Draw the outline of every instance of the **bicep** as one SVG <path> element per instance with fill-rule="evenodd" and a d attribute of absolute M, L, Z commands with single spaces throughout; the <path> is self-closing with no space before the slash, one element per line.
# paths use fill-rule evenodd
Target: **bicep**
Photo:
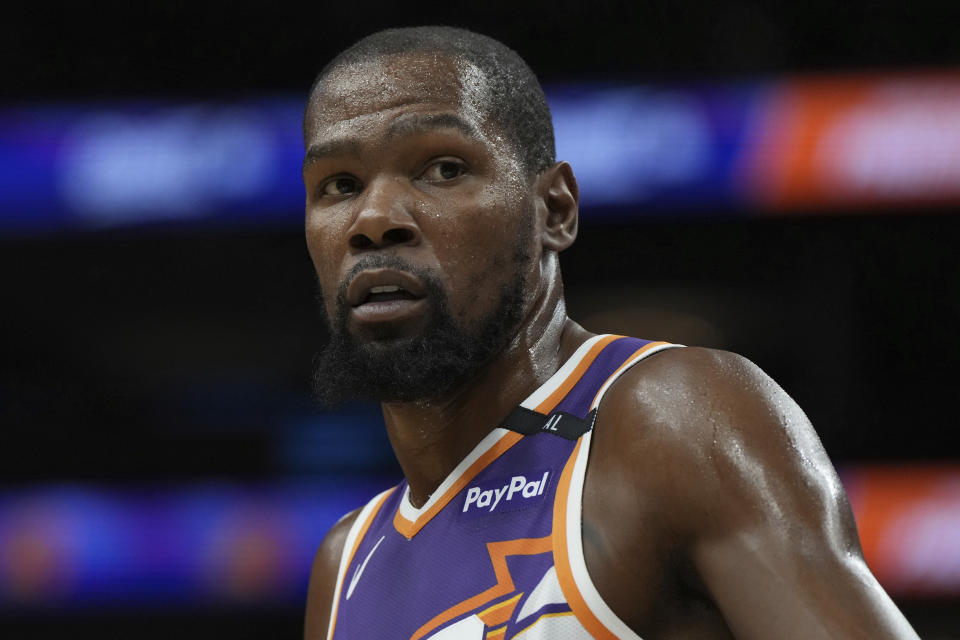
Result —
<path fill-rule="evenodd" d="M 861 558 L 854 554 L 842 554 L 814 539 L 805 540 L 803 552 L 792 548 L 782 535 L 772 535 L 759 528 L 753 531 L 742 531 L 701 544 L 694 552 L 694 560 L 702 580 L 735 636 L 744 639 L 777 637 L 786 639 L 839 638 L 917 638 L 906 621 L 872 575 Z"/>
<path fill-rule="evenodd" d="M 330 617 L 342 553 L 347 536 L 352 525 L 358 514 L 359 510 L 349 514 L 336 523 L 326 535 L 315 556 L 310 576 L 304 624 L 304 640 L 326 640 Z"/>
<path fill-rule="evenodd" d="M 786 393 L 748 361 L 730 355 L 719 364 L 721 377 L 711 386 L 719 393 L 708 402 L 704 436 L 689 453 L 699 458 L 701 476 L 695 485 L 685 487 L 691 498 L 687 512 L 691 558 L 706 588 L 737 638 L 913 638 L 917 637 L 871 574 L 862 558 L 852 511 L 835 472 L 807 418 Z"/>

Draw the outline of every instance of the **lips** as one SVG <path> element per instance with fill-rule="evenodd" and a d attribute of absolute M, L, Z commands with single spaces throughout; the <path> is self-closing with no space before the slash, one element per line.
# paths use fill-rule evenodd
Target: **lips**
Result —
<path fill-rule="evenodd" d="M 369 337 L 383 338 L 384 336 L 395 337 L 411 329 L 415 325 L 420 324 L 427 317 L 429 308 L 426 301 L 427 289 L 423 282 L 408 272 L 391 269 L 376 269 L 362 272 L 351 281 L 346 291 L 346 301 L 350 308 L 349 319 L 353 329 Z"/>
<path fill-rule="evenodd" d="M 426 296 L 426 288 L 420 280 L 411 274 L 406 272 L 392 269 L 376 269 L 361 272 L 349 284 L 346 294 L 346 301 L 352 307 L 356 308 L 364 305 L 396 301 L 416 301 Z"/>

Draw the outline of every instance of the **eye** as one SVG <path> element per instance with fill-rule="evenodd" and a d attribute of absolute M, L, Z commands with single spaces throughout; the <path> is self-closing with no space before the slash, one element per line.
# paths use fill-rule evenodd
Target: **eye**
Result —
<path fill-rule="evenodd" d="M 466 166 L 462 161 L 451 159 L 442 159 L 430 164 L 421 175 L 422 179 L 432 182 L 440 182 L 452 180 L 465 174 L 467 170 Z"/>
<path fill-rule="evenodd" d="M 322 183 L 319 190 L 321 196 L 337 196 L 348 195 L 359 192 L 361 187 L 360 181 L 351 176 L 344 176 L 336 176 Z"/>

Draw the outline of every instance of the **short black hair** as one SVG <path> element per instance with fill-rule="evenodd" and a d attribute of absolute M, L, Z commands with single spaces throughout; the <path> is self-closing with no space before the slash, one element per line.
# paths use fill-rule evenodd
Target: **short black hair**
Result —
<path fill-rule="evenodd" d="M 367 36 L 339 54 L 321 70 L 310 89 L 311 97 L 320 83 L 335 70 L 358 62 L 394 54 L 417 53 L 440 53 L 464 60 L 476 66 L 485 76 L 489 93 L 489 116 L 513 144 L 523 167 L 530 174 L 538 174 L 555 163 L 555 145 L 552 119 L 544 93 L 533 71 L 517 53 L 497 40 L 468 30 L 444 26 L 423 26 L 383 30 Z M 306 117 L 305 113 L 304 130 L 306 137 Z"/>

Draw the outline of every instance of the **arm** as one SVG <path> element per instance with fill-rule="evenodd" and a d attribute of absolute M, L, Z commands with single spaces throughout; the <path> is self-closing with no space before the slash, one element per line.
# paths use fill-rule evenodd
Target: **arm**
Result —
<path fill-rule="evenodd" d="M 690 348 L 666 352 L 650 360 L 649 367 L 616 389 L 619 441 L 628 437 L 623 428 L 637 429 L 636 416 L 641 416 L 646 450 L 653 446 L 659 461 L 657 468 L 631 466 L 636 486 L 651 492 L 665 521 L 664 530 L 675 536 L 701 584 L 737 639 L 918 638 L 913 630 L 871 574 L 862 557 L 852 511 L 835 472 L 807 418 L 786 393 L 752 363 L 734 354 Z M 630 461 L 623 455 L 609 464 L 622 465 Z"/>
<path fill-rule="evenodd" d="M 304 640 L 325 640 L 327 636 L 329 621 L 343 547 L 349 531 L 360 510 L 358 509 L 341 518 L 326 535 L 315 556 L 311 572 L 307 600 L 305 620 Z"/>

